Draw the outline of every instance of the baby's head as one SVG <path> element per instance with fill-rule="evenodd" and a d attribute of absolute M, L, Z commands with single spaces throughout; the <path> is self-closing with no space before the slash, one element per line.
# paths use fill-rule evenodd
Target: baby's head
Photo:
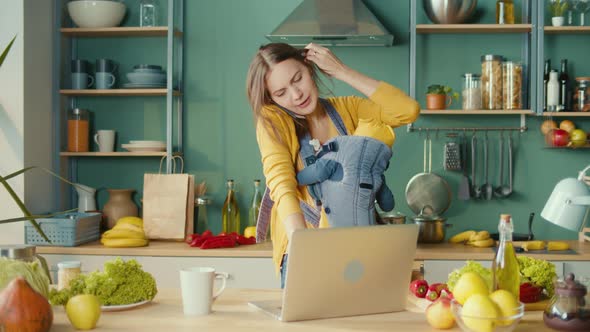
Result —
<path fill-rule="evenodd" d="M 353 135 L 358 136 L 364 136 L 373 138 L 378 140 L 382 142 L 388 146 L 388 147 L 392 147 L 395 135 L 391 127 L 378 120 L 370 118 L 371 119 L 366 119 L 360 118 L 358 124 L 358 125 Z"/>

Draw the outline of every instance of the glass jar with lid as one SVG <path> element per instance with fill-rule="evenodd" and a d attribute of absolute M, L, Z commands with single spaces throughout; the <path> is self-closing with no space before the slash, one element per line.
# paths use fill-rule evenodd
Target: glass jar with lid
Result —
<path fill-rule="evenodd" d="M 502 109 L 502 64 L 503 56 L 489 54 L 481 57 L 481 66 L 482 72 L 481 72 L 482 106 L 483 109 L 492 110 Z"/>
<path fill-rule="evenodd" d="M 587 287 L 577 281 L 573 273 L 569 273 L 566 277 L 555 282 L 555 293 L 544 311 L 543 318 L 545 325 L 553 329 L 560 331 L 590 331 L 590 304 L 584 300 L 587 293 Z"/>
<path fill-rule="evenodd" d="M 573 97 L 573 111 L 588 112 L 590 111 L 590 77 L 576 77 L 576 86 L 574 90 Z"/>
<path fill-rule="evenodd" d="M 89 152 L 89 114 L 87 110 L 78 108 L 75 108 L 68 113 L 67 128 L 67 150 L 70 152 Z"/>
<path fill-rule="evenodd" d="M 58 290 L 61 290 L 65 288 L 68 288 L 71 281 L 79 276 L 81 272 L 81 261 L 65 261 L 58 263 Z"/>
<path fill-rule="evenodd" d="M 482 108 L 481 80 L 479 74 L 470 73 L 466 73 L 462 76 L 463 78 L 462 91 L 462 110 L 478 110 Z"/>
<path fill-rule="evenodd" d="M 502 65 L 502 91 L 503 109 L 508 110 L 513 110 L 522 109 L 522 89 L 523 83 L 522 78 L 523 74 L 522 69 L 522 63 L 511 61 L 505 61 Z"/>

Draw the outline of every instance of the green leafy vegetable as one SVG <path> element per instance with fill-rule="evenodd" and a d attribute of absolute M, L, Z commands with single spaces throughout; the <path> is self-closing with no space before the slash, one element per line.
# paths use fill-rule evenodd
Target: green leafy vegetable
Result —
<path fill-rule="evenodd" d="M 519 264 L 521 283 L 529 282 L 544 289 L 550 298 L 554 292 L 554 287 L 553 283 L 557 276 L 554 265 L 548 261 L 540 259 L 536 259 L 531 257 L 519 255 L 517 257 Z"/>
<path fill-rule="evenodd" d="M 459 269 L 456 269 L 450 273 L 448 278 L 447 285 L 450 291 L 452 292 L 456 284 L 462 275 L 467 272 L 472 272 L 476 273 L 481 276 L 488 286 L 489 289 L 492 289 L 493 284 L 492 279 L 492 274 L 491 269 L 483 267 L 480 263 L 473 261 L 467 261 L 465 265 Z"/>
<path fill-rule="evenodd" d="M 12 280 L 18 276 L 24 277 L 31 286 L 34 289 L 42 295 L 47 298 L 49 291 L 49 286 L 50 282 L 49 278 L 38 261 L 30 262 L 0 257 L 0 291 L 4 289 Z"/>
<path fill-rule="evenodd" d="M 153 299 L 157 292 L 156 282 L 152 275 L 142 270 L 141 265 L 134 259 L 123 261 L 120 257 L 105 263 L 104 272 L 96 271 L 85 275 L 81 275 L 70 282 L 69 287 L 60 291 L 52 290 L 50 293 L 50 302 L 54 305 L 65 305 L 70 297 L 80 294 L 92 294 L 97 296 L 103 305 L 121 305 L 130 304 Z"/>

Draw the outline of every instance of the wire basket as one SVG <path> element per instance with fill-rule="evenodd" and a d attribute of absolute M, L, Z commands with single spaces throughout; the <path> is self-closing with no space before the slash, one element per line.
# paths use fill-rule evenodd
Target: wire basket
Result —
<path fill-rule="evenodd" d="M 52 243 L 48 243 L 34 227 L 31 222 L 27 221 L 25 227 L 25 243 L 41 246 L 62 246 L 73 247 L 85 243 L 100 239 L 100 225 L 103 214 L 97 213 L 69 213 L 48 218 L 40 218 L 36 220 L 42 230 L 47 236 Z"/>

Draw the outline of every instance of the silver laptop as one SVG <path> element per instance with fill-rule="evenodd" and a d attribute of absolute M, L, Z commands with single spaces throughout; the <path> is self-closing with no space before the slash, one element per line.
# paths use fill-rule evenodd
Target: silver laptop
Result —
<path fill-rule="evenodd" d="M 411 278 L 411 272 L 415 255 L 419 226 L 414 224 L 392 225 L 299 230 L 294 233 L 287 262 L 287 272 L 282 301 L 254 301 L 249 304 L 270 314 L 282 321 L 294 321 L 382 313 L 401 311 L 405 309 L 408 286 Z"/>

